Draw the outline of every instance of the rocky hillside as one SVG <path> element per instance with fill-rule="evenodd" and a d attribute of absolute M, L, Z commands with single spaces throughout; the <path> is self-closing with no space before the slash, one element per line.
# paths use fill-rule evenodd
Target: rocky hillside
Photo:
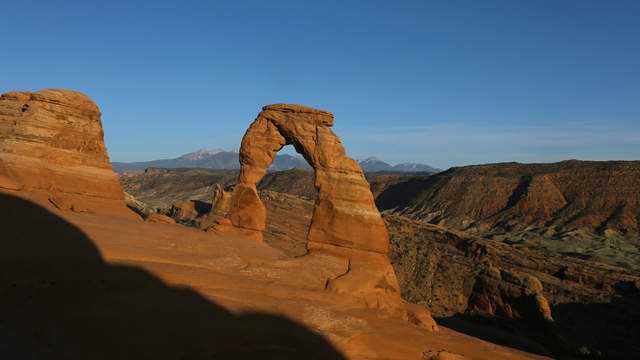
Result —
<path fill-rule="evenodd" d="M 543 247 L 567 255 L 596 259 L 616 264 L 638 268 L 639 259 L 640 205 L 640 161 L 624 161 L 592 162 L 572 160 L 548 164 L 530 164 L 506 163 L 453 168 L 428 178 L 415 178 L 389 187 L 377 197 L 376 202 L 380 210 L 386 210 L 406 217 L 439 225 L 515 245 L 533 248 Z"/>
<path fill-rule="evenodd" d="M 627 354 L 639 352 L 640 328 L 637 323 L 640 319 L 640 272 L 573 257 L 569 257 L 543 249 L 518 249 L 512 245 L 493 241 L 425 222 L 386 213 L 383 217 L 387 225 L 391 241 L 389 254 L 406 300 L 427 305 L 440 323 L 498 343 L 507 344 L 534 352 L 550 351 L 558 358 L 571 358 L 577 354 L 590 358 L 624 359 Z M 544 298 L 548 301 L 553 325 L 549 327 L 530 315 L 524 289 L 526 276 L 531 276 L 540 281 Z"/>
<path fill-rule="evenodd" d="M 198 169 L 173 169 L 149 168 L 143 174 L 121 175 L 120 182 L 124 191 L 131 194 L 151 208 L 170 208 L 173 203 L 180 200 L 205 200 L 210 201 L 215 184 L 219 184 L 224 187 L 235 184 L 238 173 L 238 170 Z"/>

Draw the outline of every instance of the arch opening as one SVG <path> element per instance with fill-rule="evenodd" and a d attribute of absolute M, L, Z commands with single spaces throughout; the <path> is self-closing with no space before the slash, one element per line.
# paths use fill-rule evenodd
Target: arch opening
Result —
<path fill-rule="evenodd" d="M 265 207 L 266 213 L 265 228 L 262 232 L 264 242 L 282 251 L 289 257 L 298 257 L 307 253 L 307 238 L 311 223 L 314 205 L 317 198 L 317 191 L 314 185 L 314 170 L 307 161 L 296 150 L 294 146 L 290 144 L 283 147 L 276 155 L 273 163 L 269 166 L 265 175 L 256 185 L 259 196 Z"/>

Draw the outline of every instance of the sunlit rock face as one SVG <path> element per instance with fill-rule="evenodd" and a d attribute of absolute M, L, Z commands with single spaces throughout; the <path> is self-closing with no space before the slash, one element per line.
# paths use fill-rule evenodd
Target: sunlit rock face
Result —
<path fill-rule="evenodd" d="M 333 124 L 333 115 L 328 112 L 298 105 L 277 104 L 265 106 L 244 136 L 240 150 L 240 160 L 241 166 L 239 182 L 231 202 L 230 219 L 234 226 L 251 230 L 260 231 L 264 229 L 265 217 L 264 207 L 259 198 L 255 186 L 260 181 L 279 150 L 286 145 L 293 145 L 315 170 L 315 186 L 318 191 L 312 221 L 308 235 L 308 245 L 310 249 L 325 245 L 329 245 L 343 248 L 369 251 L 386 254 L 388 247 L 388 235 L 380 214 L 376 208 L 369 186 L 358 163 L 347 156 L 340 140 L 330 128 Z"/>
<path fill-rule="evenodd" d="M 420 315 L 409 315 L 410 311 L 403 305 L 396 276 L 387 256 L 389 241 L 387 230 L 375 203 L 368 183 L 358 163 L 347 156 L 339 139 L 330 128 L 333 124 L 333 115 L 328 112 L 298 105 L 278 104 L 265 106 L 244 135 L 239 154 L 241 167 L 238 182 L 231 198 L 228 218 L 219 221 L 207 230 L 212 232 L 239 235 L 262 241 L 262 232 L 265 228 L 266 210 L 256 190 L 256 184 L 262 179 L 275 157 L 276 153 L 286 145 L 292 145 L 315 170 L 314 185 L 317 191 L 311 223 L 307 236 L 307 246 L 310 256 L 328 254 L 347 261 L 347 269 L 344 274 L 326 279 L 325 288 L 333 292 L 347 295 L 361 306 L 400 313 L 406 318 L 432 318 L 423 308 Z M 429 330 L 436 330 L 435 323 L 420 321 Z"/>
<path fill-rule="evenodd" d="M 0 96 L 0 187 L 13 190 L 44 191 L 49 193 L 51 203 L 64 210 L 98 212 L 125 209 L 123 193 L 116 174 L 112 170 L 104 142 L 100 111 L 95 103 L 85 95 L 75 91 L 56 89 L 34 92 L 8 92 Z"/>

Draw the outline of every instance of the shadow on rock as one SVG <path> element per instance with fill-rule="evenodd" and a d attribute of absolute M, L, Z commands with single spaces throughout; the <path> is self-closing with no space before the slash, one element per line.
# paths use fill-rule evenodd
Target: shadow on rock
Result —
<path fill-rule="evenodd" d="M 553 323 L 539 324 L 525 323 L 520 321 L 490 317 L 472 316 L 455 316 L 435 319 L 438 324 L 490 342 L 543 355 L 551 355 L 558 359 L 631 359 L 640 354 L 640 296 L 636 288 L 633 294 L 618 295 L 609 303 L 568 303 L 552 306 Z"/>
<path fill-rule="evenodd" d="M 0 193 L 0 221 L 2 228 L 0 251 L 0 305 L 2 309 L 0 320 L 0 353 L 7 359 L 162 359 L 344 359 L 324 338 L 302 326 L 280 317 L 262 314 L 235 315 L 189 289 L 170 287 L 146 271 L 134 267 L 114 266 L 105 263 L 96 247 L 82 231 L 43 208 L 25 200 Z"/>
<path fill-rule="evenodd" d="M 640 353 L 640 293 L 636 287 L 635 294 L 624 293 L 626 294 L 614 297 L 611 302 L 586 304 L 580 303 L 573 303 L 561 304 L 551 308 L 561 333 L 571 346 L 572 352 L 585 358 L 604 359 L 626 359 L 637 358 Z"/>
<path fill-rule="evenodd" d="M 486 341 L 540 355 L 547 356 L 552 356 L 551 352 L 547 344 L 541 345 L 545 342 L 531 336 L 532 330 L 521 321 L 509 319 L 504 319 L 488 316 L 483 317 L 479 316 L 455 315 L 455 316 L 436 318 L 436 322 L 440 325 L 471 336 L 479 338 Z"/>

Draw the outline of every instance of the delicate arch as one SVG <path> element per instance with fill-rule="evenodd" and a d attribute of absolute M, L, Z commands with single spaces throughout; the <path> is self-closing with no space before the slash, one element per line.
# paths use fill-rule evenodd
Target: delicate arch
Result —
<path fill-rule="evenodd" d="M 315 186 L 318 192 L 310 228 L 307 236 L 308 248 L 325 248 L 335 246 L 343 248 L 371 251 L 386 254 L 389 242 L 385 225 L 376 207 L 369 186 L 358 163 L 347 156 L 339 139 L 330 128 L 333 124 L 333 115 L 328 112 L 298 105 L 276 104 L 263 107 L 262 111 L 248 129 L 243 138 L 240 150 L 240 175 L 231 200 L 229 219 L 234 226 L 250 230 L 261 231 L 265 228 L 266 210 L 257 193 L 256 185 L 265 174 L 276 154 L 285 145 L 293 145 L 298 153 L 302 155 L 315 171 Z"/>

